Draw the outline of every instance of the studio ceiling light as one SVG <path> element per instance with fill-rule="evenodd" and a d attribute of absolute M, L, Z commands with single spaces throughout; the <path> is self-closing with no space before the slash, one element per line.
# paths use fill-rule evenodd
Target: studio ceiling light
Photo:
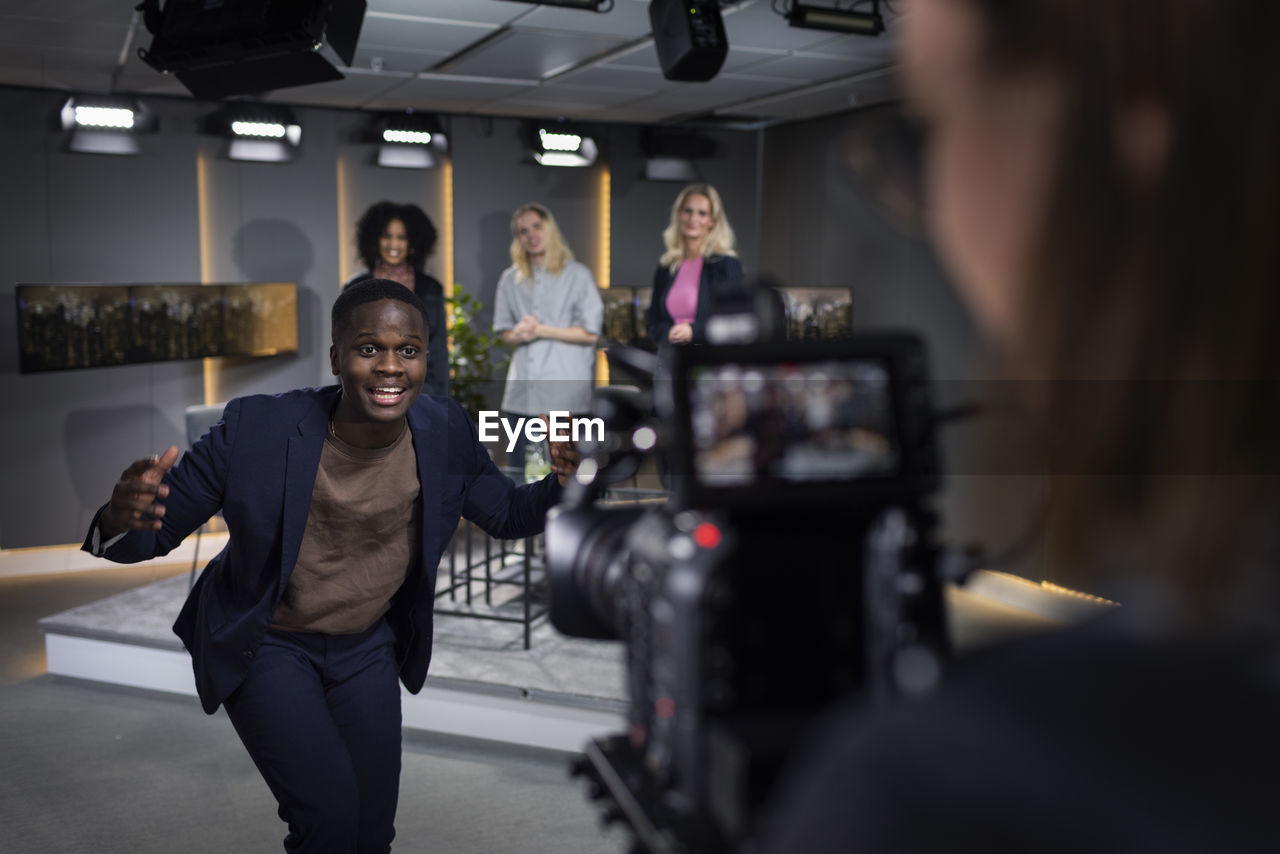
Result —
<path fill-rule="evenodd" d="M 574 134 L 549 132 L 545 129 L 539 129 L 539 136 L 543 149 L 547 151 L 574 152 L 580 149 L 582 142 L 582 137 Z"/>
<path fill-rule="evenodd" d="M 598 148 L 594 139 L 582 133 L 566 128 L 556 128 L 538 127 L 534 136 L 532 148 L 533 159 L 540 165 L 562 167 L 585 167 L 594 164 L 598 156 Z"/>
<path fill-rule="evenodd" d="M 718 149 L 713 139 L 696 131 L 676 128 L 650 128 L 642 130 L 640 140 L 641 149 L 645 156 L 644 178 L 653 181 L 678 181 L 687 183 L 697 180 L 698 176 L 695 160 L 713 157 Z"/>
<path fill-rule="evenodd" d="M 430 132 L 422 131 L 400 130 L 388 129 L 383 131 L 382 137 L 384 141 L 388 143 L 411 144 L 417 144 L 426 145 L 432 142 L 433 137 Z"/>
<path fill-rule="evenodd" d="M 302 129 L 291 110 L 273 105 L 246 102 L 229 104 L 206 118 L 204 129 L 206 133 L 230 137 L 227 155 L 232 160 L 264 162 L 286 162 L 292 159 L 295 150 L 300 144 Z"/>
<path fill-rule="evenodd" d="M 424 169 L 436 167 L 448 152 L 448 140 L 441 121 L 434 115 L 407 111 L 402 113 L 391 113 L 378 116 L 363 133 L 363 141 L 378 145 L 376 163 L 383 167 Z"/>
<path fill-rule="evenodd" d="M 885 27 L 881 13 L 879 0 L 869 0 L 871 10 L 865 11 L 816 6 L 795 1 L 787 13 L 787 18 L 791 27 L 815 29 L 872 36 L 878 35 L 884 31 Z"/>
<path fill-rule="evenodd" d="M 153 130 L 156 124 L 154 115 L 135 100 L 108 96 L 72 96 L 65 101 L 59 116 L 62 129 L 70 132 L 67 147 L 72 151 L 84 153 L 131 155 L 139 153 L 139 144 L 135 134 Z"/>
<path fill-rule="evenodd" d="M 129 108 L 101 107 L 88 106 L 74 106 L 74 121 L 77 126 L 123 129 L 131 129 L 134 124 L 133 110 Z"/>
<path fill-rule="evenodd" d="M 239 136 L 273 138 L 278 139 L 284 138 L 289 131 L 284 124 L 273 122 L 243 121 L 233 121 L 231 125 L 232 133 Z M 300 128 L 295 124 L 293 127 L 300 133 Z"/>

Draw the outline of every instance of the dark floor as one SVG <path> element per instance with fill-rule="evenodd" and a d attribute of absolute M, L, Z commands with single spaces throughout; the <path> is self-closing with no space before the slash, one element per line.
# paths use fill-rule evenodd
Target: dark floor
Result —
<path fill-rule="evenodd" d="M 223 714 L 207 717 L 193 698 L 77 681 L 45 674 L 43 641 L 36 619 L 180 573 L 184 567 L 114 568 L 87 572 L 0 579 L 0 852 L 7 854 L 74 854 L 78 852 L 181 853 L 278 851 L 285 828 L 275 815 L 274 803 Z M 580 785 L 567 776 L 567 757 L 558 753 L 407 731 L 405 738 L 396 852 L 609 854 L 626 850 L 628 842 L 621 830 L 602 832 Z"/>

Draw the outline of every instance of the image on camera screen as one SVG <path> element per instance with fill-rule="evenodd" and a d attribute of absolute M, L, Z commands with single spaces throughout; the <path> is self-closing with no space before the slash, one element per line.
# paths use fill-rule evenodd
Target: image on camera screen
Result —
<path fill-rule="evenodd" d="M 779 364 L 719 364 L 694 367 L 689 375 L 689 399 L 693 452 L 693 475 L 706 487 L 731 488 L 771 481 L 799 482 L 840 481 L 893 473 L 899 464 L 894 441 L 889 373 L 880 362 L 864 360 Z"/>

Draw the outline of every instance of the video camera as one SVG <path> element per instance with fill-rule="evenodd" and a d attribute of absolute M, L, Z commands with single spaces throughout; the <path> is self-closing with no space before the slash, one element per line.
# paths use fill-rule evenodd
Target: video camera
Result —
<path fill-rule="evenodd" d="M 718 852 L 750 849 L 760 809 L 798 740 L 826 707 L 855 688 L 880 699 L 926 692 L 936 683 L 948 648 L 941 580 L 945 553 L 931 542 L 936 519 L 925 503 L 940 481 L 926 355 L 921 340 L 908 333 L 882 333 L 837 340 L 676 347 L 658 354 L 609 354 L 654 375 L 653 400 L 607 388 L 598 392 L 594 413 L 605 420 L 606 436 L 586 453 L 561 505 L 549 516 L 545 534 L 552 624 L 568 636 L 624 640 L 629 699 L 627 732 L 590 742 L 574 772 L 590 777 L 593 796 L 606 800 L 605 819 L 625 820 L 635 834 L 637 850 Z M 671 496 L 664 506 L 611 506 L 601 499 L 608 485 L 631 475 L 648 454 L 656 454 Z"/>

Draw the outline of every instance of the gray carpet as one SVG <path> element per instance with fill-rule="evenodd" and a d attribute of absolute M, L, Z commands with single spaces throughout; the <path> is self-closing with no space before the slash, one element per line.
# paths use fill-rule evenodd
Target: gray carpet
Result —
<path fill-rule="evenodd" d="M 133 854 L 215 854 L 280 851 L 285 826 L 276 816 L 273 800 L 222 713 L 208 718 L 193 698 L 87 683 L 47 675 L 0 686 L 0 851 L 10 854 L 77 854 L 81 852 Z M 629 842 L 622 830 L 601 831 L 580 783 L 569 779 L 565 755 L 540 750 L 477 742 L 424 733 L 406 732 L 396 852 L 607 854 L 626 851 Z"/>

